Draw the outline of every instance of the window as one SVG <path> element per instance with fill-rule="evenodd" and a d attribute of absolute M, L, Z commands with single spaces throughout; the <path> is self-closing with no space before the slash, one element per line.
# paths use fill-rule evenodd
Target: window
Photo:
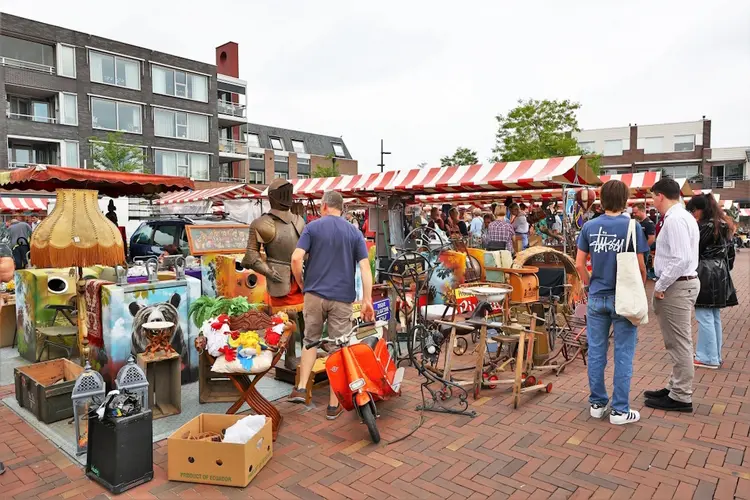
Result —
<path fill-rule="evenodd" d="M 61 93 L 59 94 L 60 104 L 60 123 L 67 125 L 71 125 L 75 126 L 78 125 L 77 110 L 77 94 Z"/>
<path fill-rule="evenodd" d="M 76 58 L 75 47 L 67 45 L 59 44 L 57 46 L 57 74 L 61 76 L 72 78 L 76 78 Z"/>
<path fill-rule="evenodd" d="M 586 153 L 592 154 L 595 153 L 595 142 L 593 141 L 587 141 L 585 142 L 579 142 L 578 145 L 581 150 Z"/>
<path fill-rule="evenodd" d="M 345 157 L 346 155 L 344 149 L 343 144 L 337 143 L 332 143 L 333 148 L 335 156 L 340 157 Z"/>
<path fill-rule="evenodd" d="M 91 51 L 89 52 L 90 64 L 90 73 L 91 81 L 139 90 L 140 90 L 140 62 L 135 60 L 113 55 Z"/>
<path fill-rule="evenodd" d="M 679 135 L 674 137 L 674 152 L 680 152 L 693 151 L 695 144 L 695 135 Z"/>
<path fill-rule="evenodd" d="M 92 125 L 95 129 L 114 130 L 138 134 L 142 133 L 141 120 L 141 105 L 117 101 L 108 100 L 97 98 L 91 98 Z"/>
<path fill-rule="evenodd" d="M 3 35 L 0 35 L 0 56 L 18 61 L 26 62 L 42 66 L 38 68 L 34 67 L 30 68 L 50 72 L 54 65 L 54 51 L 52 46 L 40 44 L 40 43 L 24 40 Z"/>
<path fill-rule="evenodd" d="M 71 167 L 79 168 L 79 145 L 77 141 L 64 141 L 63 145 L 65 150 L 64 157 L 64 166 Z"/>
<path fill-rule="evenodd" d="M 274 174 L 274 178 L 288 179 L 288 173 L 284 172 L 275 172 Z"/>
<path fill-rule="evenodd" d="M 154 245 L 162 247 L 169 245 L 174 245 L 176 239 L 178 227 L 177 225 L 170 225 L 160 224 L 155 227 L 153 237 Z"/>
<path fill-rule="evenodd" d="M 310 165 L 310 158 L 304 158 L 298 157 L 297 163 L 299 164 L 297 165 Z"/>
<path fill-rule="evenodd" d="M 138 229 L 137 229 L 133 236 L 133 240 L 134 244 L 151 245 L 151 237 L 153 232 L 153 228 L 147 224 L 145 224 Z"/>
<path fill-rule="evenodd" d="M 663 178 L 664 177 L 670 177 L 674 179 L 689 179 L 699 174 L 699 169 L 698 165 L 681 165 L 679 166 L 670 166 L 661 168 Z"/>
<path fill-rule="evenodd" d="M 280 155 L 276 155 L 274 156 L 274 160 L 275 162 L 284 163 L 288 163 L 289 160 L 288 156 Z"/>
<path fill-rule="evenodd" d="M 155 129 L 154 134 L 157 136 L 166 137 L 179 138 L 202 142 L 208 142 L 209 125 L 207 116 L 158 108 L 154 108 L 154 125 Z"/>
<path fill-rule="evenodd" d="M 152 68 L 152 87 L 154 93 L 189 99 L 202 102 L 208 102 L 208 80 L 206 76 L 186 72 L 162 67 L 154 65 Z"/>
<path fill-rule="evenodd" d="M 664 152 L 663 145 L 663 137 L 647 137 L 643 139 L 643 148 L 645 154 L 653 154 L 660 153 Z"/>
<path fill-rule="evenodd" d="M 305 143 L 303 141 L 299 140 L 291 140 L 293 149 L 296 153 L 306 153 Z"/>
<path fill-rule="evenodd" d="M 162 175 L 167 175 L 189 177 L 199 180 L 209 180 L 209 170 L 210 160 L 208 154 L 155 150 L 155 159 L 156 173 Z"/>
<path fill-rule="evenodd" d="M 744 163 L 738 163 L 736 164 L 731 164 L 724 166 L 724 180 L 744 180 Z"/>
<path fill-rule="evenodd" d="M 138 167 L 133 172 L 143 172 L 144 164 L 146 157 L 146 148 L 143 146 L 127 144 L 117 144 L 120 146 L 127 146 L 131 149 L 126 152 L 125 149 L 121 149 L 122 157 L 117 160 L 123 164 L 134 164 Z M 102 169 L 107 169 L 108 165 L 101 164 L 97 159 L 103 147 L 103 143 L 93 142 L 91 144 L 91 152 L 92 162 L 95 168 Z"/>
<path fill-rule="evenodd" d="M 617 156 L 622 155 L 623 148 L 621 138 L 616 140 L 606 140 L 604 143 L 604 156 Z"/>
<path fill-rule="evenodd" d="M 277 137 L 270 137 L 270 139 L 271 145 L 274 150 L 281 150 L 281 151 L 285 150 L 283 143 L 281 139 Z"/>
<path fill-rule="evenodd" d="M 253 184 L 263 184 L 264 182 L 264 172 L 254 171 L 253 172 L 252 170 L 247 172 L 248 183 Z"/>
<path fill-rule="evenodd" d="M 298 174 L 297 177 L 299 179 L 309 179 L 310 177 L 310 175 L 306 174 Z"/>
<path fill-rule="evenodd" d="M 246 140 L 249 147 L 260 148 L 259 136 L 257 134 L 251 133 L 246 133 Z"/>

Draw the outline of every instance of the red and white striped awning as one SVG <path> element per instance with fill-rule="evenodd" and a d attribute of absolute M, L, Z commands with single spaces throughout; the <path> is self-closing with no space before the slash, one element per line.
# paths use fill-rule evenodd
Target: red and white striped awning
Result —
<path fill-rule="evenodd" d="M 650 172 L 645 172 L 605 175 L 599 176 L 603 184 L 610 180 L 620 180 L 630 187 L 631 193 L 638 194 L 642 197 L 649 195 L 651 187 L 661 179 L 661 172 Z M 689 196 L 693 194 L 693 191 L 686 179 L 674 179 L 680 186 L 682 196 Z"/>
<path fill-rule="evenodd" d="M 743 208 L 739 210 L 740 214 L 740 216 L 745 216 L 750 217 L 750 208 Z"/>
<path fill-rule="evenodd" d="M 26 211 L 41 212 L 46 212 L 49 200 L 46 198 L 12 197 L 0 197 L 0 212 L 22 212 Z"/>
<path fill-rule="evenodd" d="M 419 195 L 415 197 L 415 201 L 422 203 L 437 203 L 464 202 L 472 204 L 475 202 L 492 201 L 500 202 L 509 197 L 520 200 L 528 201 L 547 200 L 558 200 L 562 198 L 562 193 L 560 189 L 535 189 L 531 190 L 509 191 L 492 191 L 473 193 L 447 193 L 427 195 Z"/>
<path fill-rule="evenodd" d="M 556 187 L 566 184 L 599 184 L 599 180 L 582 156 L 573 156 L 546 159 L 506 162 L 484 165 L 459 166 L 416 169 L 368 174 L 349 175 L 327 178 L 313 178 L 292 181 L 295 195 L 302 197 L 320 198 L 326 191 L 336 191 L 345 196 L 358 196 L 387 193 L 430 194 L 434 193 L 500 191 Z"/>
<path fill-rule="evenodd" d="M 223 202 L 223 200 L 234 199 L 237 197 L 249 196 L 261 192 L 257 188 L 244 184 L 237 184 L 223 187 L 190 191 L 182 191 L 167 193 L 159 199 L 155 201 L 156 204 L 161 205 L 205 201 Z"/>

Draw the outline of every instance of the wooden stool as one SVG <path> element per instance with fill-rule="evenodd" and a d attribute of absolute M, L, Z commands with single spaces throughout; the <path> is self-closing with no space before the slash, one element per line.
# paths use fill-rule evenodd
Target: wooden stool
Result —
<path fill-rule="evenodd" d="M 315 379 L 320 377 L 318 376 L 326 372 L 325 364 L 327 360 L 327 357 L 323 358 L 317 358 L 305 388 L 306 393 L 305 398 L 305 404 L 310 405 L 312 398 L 312 390 L 314 387 L 318 387 L 328 384 L 327 376 L 322 380 L 315 382 Z M 295 381 L 295 387 L 299 387 L 301 365 L 297 367 Z"/>

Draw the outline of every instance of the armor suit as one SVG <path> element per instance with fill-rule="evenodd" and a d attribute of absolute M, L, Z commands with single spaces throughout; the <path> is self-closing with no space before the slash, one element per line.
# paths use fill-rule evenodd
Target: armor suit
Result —
<path fill-rule="evenodd" d="M 275 179 L 269 186 L 268 194 L 271 207 L 269 212 L 254 220 L 251 224 L 246 253 L 242 261 L 243 268 L 250 269 L 266 277 L 270 305 L 273 312 L 283 311 L 289 313 L 291 318 L 296 313 L 302 311 L 304 298 L 302 293 L 291 272 L 291 256 L 296 246 L 305 224 L 302 217 L 291 212 L 293 188 L 292 184 L 283 179 Z M 288 368 L 292 368 L 296 357 L 294 351 L 294 342 L 290 342 L 286 358 Z M 264 261 L 261 255 L 261 245 L 266 257 Z"/>

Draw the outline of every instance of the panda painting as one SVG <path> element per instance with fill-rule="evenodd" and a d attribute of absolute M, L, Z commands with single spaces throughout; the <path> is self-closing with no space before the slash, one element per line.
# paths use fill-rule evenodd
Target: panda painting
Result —
<path fill-rule="evenodd" d="M 131 353 L 135 356 L 145 351 L 149 344 L 149 339 L 148 334 L 142 326 L 144 323 L 166 321 L 176 325 L 170 342 L 174 350 L 181 356 L 183 369 L 188 363 L 186 345 L 179 319 L 178 309 L 181 299 L 180 294 L 174 293 L 168 302 L 159 303 L 145 306 L 134 301 L 129 304 L 129 311 L 134 316 L 131 346 Z"/>

